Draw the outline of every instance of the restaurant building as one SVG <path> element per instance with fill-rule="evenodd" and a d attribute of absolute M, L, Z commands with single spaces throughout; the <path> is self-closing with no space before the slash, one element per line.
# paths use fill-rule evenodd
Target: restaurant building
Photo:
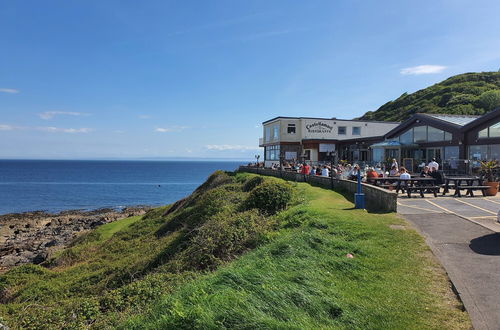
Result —
<path fill-rule="evenodd" d="M 372 143 L 383 141 L 385 134 L 400 124 L 396 122 L 385 122 L 350 120 L 331 118 L 285 117 L 276 117 L 263 123 L 263 136 L 260 140 L 259 146 L 264 147 L 264 156 L 265 166 L 269 167 L 274 163 L 279 163 L 280 159 L 290 161 L 301 161 L 323 162 L 328 160 L 334 153 L 338 159 L 349 159 L 353 161 L 370 161 L 371 157 L 368 147 Z"/>
<path fill-rule="evenodd" d="M 481 116 L 434 114 L 416 114 L 402 123 L 315 118 L 299 117 L 276 117 L 263 123 L 263 137 L 260 141 L 260 146 L 264 148 L 265 167 L 281 160 L 290 160 L 320 162 L 325 161 L 334 153 L 338 160 L 346 160 L 351 163 L 385 164 L 393 158 L 412 171 L 417 171 L 434 157 L 444 170 L 462 172 L 472 170 L 479 167 L 479 160 L 500 160 L 500 107 L 486 114 Z"/>

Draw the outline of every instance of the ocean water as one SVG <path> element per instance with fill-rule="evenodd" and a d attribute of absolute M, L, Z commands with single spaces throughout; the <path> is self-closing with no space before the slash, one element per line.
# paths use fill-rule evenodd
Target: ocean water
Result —
<path fill-rule="evenodd" d="M 216 170 L 233 170 L 246 162 L 224 161 L 63 161 L 41 160 L 0 160 L 0 214 L 40 210 L 51 212 L 76 209 L 93 209 L 105 207 L 117 208 L 126 206 L 141 205 L 151 205 L 155 206 L 171 203 L 188 195 L 202 183 Z"/>

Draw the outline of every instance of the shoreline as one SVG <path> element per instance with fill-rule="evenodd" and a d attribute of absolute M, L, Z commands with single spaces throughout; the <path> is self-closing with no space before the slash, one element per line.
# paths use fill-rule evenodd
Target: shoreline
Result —
<path fill-rule="evenodd" d="M 0 215 L 0 274 L 13 267 L 28 263 L 39 264 L 51 257 L 57 251 L 67 246 L 77 237 L 101 225 L 132 216 L 142 215 L 154 206 L 139 205 L 120 208 L 102 208 L 91 210 L 69 210 L 53 213 L 42 211 L 34 211 L 18 213 L 9 213 Z"/>

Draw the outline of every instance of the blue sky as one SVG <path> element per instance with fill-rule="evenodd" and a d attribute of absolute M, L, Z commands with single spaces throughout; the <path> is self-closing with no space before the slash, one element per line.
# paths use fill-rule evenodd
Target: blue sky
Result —
<path fill-rule="evenodd" d="M 0 158 L 65 158 L 220 157 L 251 158 L 257 153 L 262 121 L 278 115 L 352 118 L 372 110 L 406 92 L 412 92 L 459 73 L 475 71 L 497 71 L 500 67 L 500 2 L 496 0 L 399 1 L 234 1 L 96 1 L 4 0 L 0 5 Z"/>

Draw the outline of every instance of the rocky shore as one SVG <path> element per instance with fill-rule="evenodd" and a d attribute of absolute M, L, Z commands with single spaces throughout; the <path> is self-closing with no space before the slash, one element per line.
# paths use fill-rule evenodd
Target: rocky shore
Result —
<path fill-rule="evenodd" d="M 66 246 L 78 236 L 100 225 L 131 216 L 144 214 L 151 207 L 143 206 L 129 207 L 120 210 L 110 209 L 101 209 L 90 211 L 73 210 L 52 214 L 41 211 L 0 215 L 0 273 L 5 271 L 12 267 L 27 263 L 40 264 L 56 251 Z"/>

